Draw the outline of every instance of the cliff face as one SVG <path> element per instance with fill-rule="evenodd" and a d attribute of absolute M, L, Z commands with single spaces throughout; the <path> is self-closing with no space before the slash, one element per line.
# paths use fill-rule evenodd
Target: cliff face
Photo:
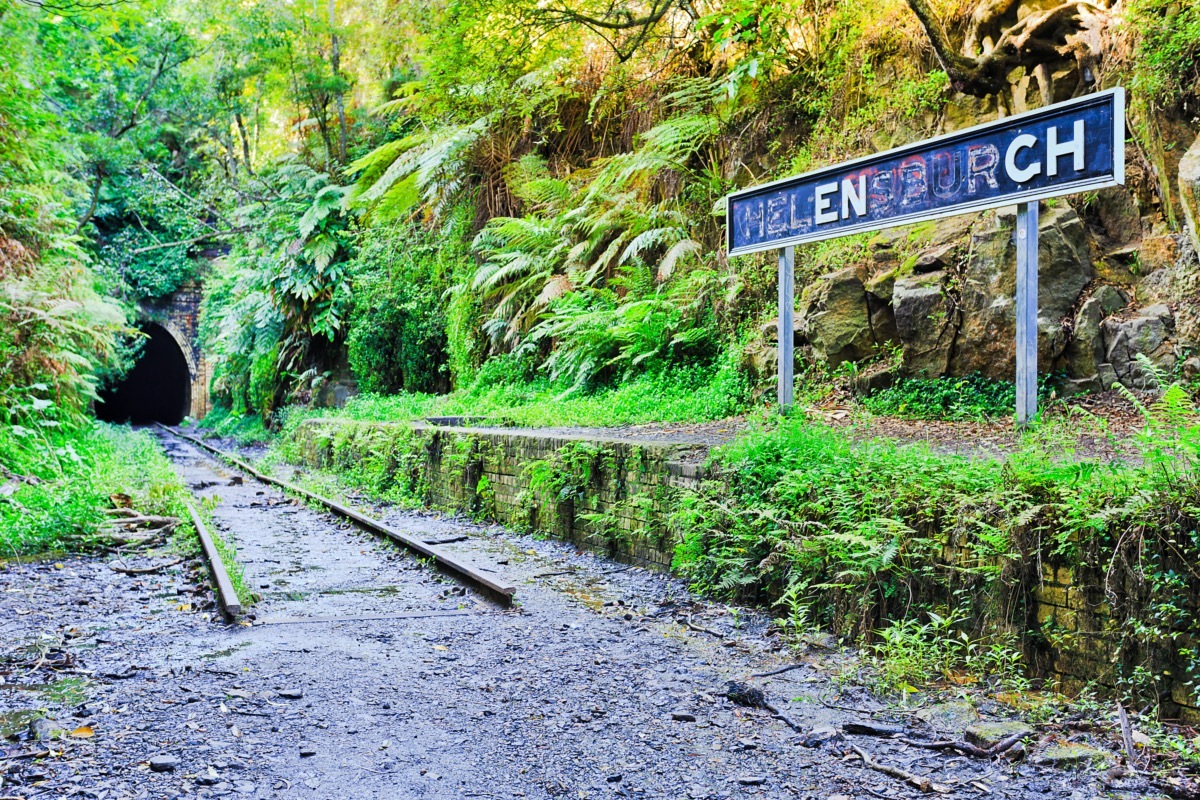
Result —
<path fill-rule="evenodd" d="M 1200 267 L 1197 222 L 1200 217 L 1200 147 L 1196 120 L 1179 111 L 1160 111 L 1155 103 L 1139 102 L 1135 87 L 1130 87 L 1125 186 L 1042 202 L 1040 214 L 1038 344 L 1039 370 L 1062 376 L 1060 390 L 1069 392 L 1113 387 L 1151 388 L 1155 379 L 1140 365 L 1140 354 L 1167 371 L 1179 369 L 1189 378 L 1200 373 Z M 885 381 L 893 374 L 930 377 L 975 374 L 1011 380 L 1015 365 L 1015 211 L 1014 207 L 878 234 L 859 263 L 821 276 L 802 290 L 798 310 L 798 336 L 814 359 L 831 364 L 870 360 L 884 352 L 899 351 L 899 365 L 876 377 Z M 1116 32 L 1121 11 L 1118 6 L 1088 19 L 1075 18 L 1073 33 L 1056 32 L 1075 47 L 1054 50 L 1037 67 L 1015 66 L 995 94 L 957 93 L 943 109 L 935 130 L 947 132 L 1061 101 L 1124 81 L 1120 66 L 1128 46 Z M 1059 6 L 1028 0 L 984 5 L 1004 9 L 992 26 L 1028 27 Z M 985 61 L 1001 32 L 980 38 L 977 24 L 962 49 Z"/>

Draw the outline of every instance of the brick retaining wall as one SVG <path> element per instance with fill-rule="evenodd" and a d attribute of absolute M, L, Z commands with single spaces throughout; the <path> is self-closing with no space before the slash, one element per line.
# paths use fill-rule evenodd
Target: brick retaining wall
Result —
<path fill-rule="evenodd" d="M 668 571 L 674 546 L 665 521 L 679 489 L 699 487 L 707 447 L 684 444 L 648 444 L 618 438 L 548 435 L 532 430 L 434 426 L 429 424 L 365 423 L 308 419 L 293 436 L 297 454 L 309 465 L 337 467 L 339 448 L 348 455 L 380 444 L 379 433 L 390 439 L 403 438 L 407 451 L 422 453 L 423 485 L 420 490 L 426 505 L 469 513 L 521 530 L 534 530 L 576 543 L 622 561 Z M 557 494 L 539 486 L 537 465 L 568 484 Z"/>

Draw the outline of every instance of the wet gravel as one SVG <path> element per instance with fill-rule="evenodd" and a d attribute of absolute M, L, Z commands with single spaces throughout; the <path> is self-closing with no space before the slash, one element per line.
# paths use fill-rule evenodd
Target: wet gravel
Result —
<path fill-rule="evenodd" d="M 763 615 L 700 603 L 675 579 L 610 562 L 570 547 L 438 515 L 384 510 L 389 523 L 429 539 L 468 538 L 444 547 L 515 581 L 518 605 L 504 610 L 385 542 L 253 482 L 230 486 L 231 472 L 192 446 L 168 437 L 163 442 L 185 481 L 213 502 L 217 532 L 236 545 L 250 587 L 263 596 L 249 620 L 227 625 L 211 607 L 211 595 L 190 563 L 146 576 L 119 575 L 96 557 L 0 566 L 0 736 L 0 797 L 165 798 L 249 797 L 270 798 L 820 798 L 917 797 L 920 790 L 865 767 L 849 748 L 858 745 L 875 759 L 934 779 L 956 797 L 1093 798 L 1108 792 L 1101 771 L 994 762 L 915 748 L 890 738 L 839 735 L 814 747 L 810 729 L 852 722 L 899 724 L 913 736 L 932 735 L 929 723 L 910 713 L 894 715 L 862 689 L 839 690 L 828 676 L 835 654 L 784 652 Z M 725 695 L 729 680 L 754 684 L 802 730 L 795 731 L 764 710 L 737 705 Z M 41 707 L 71 736 L 35 743 L 17 713 Z M 1141 783 L 1108 780 L 1128 797 L 1152 796 Z M 798 660 L 805 666 L 767 679 L 751 676 Z"/>

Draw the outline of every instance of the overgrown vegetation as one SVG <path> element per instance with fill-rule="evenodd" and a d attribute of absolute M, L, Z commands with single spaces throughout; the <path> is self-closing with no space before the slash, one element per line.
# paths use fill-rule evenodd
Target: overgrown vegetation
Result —
<path fill-rule="evenodd" d="M 32 555 L 48 551 L 92 551 L 108 541 L 101 529 L 112 520 L 104 511 L 114 506 L 113 495 L 129 495 L 129 502 L 143 514 L 187 518 L 184 502 L 188 494 L 151 434 L 100 424 L 93 424 L 73 429 L 33 432 L 20 426 L 0 426 L 0 463 L 5 464 L 4 483 L 0 485 L 0 557 Z M 182 524 L 180 534 L 187 550 L 195 550 L 194 540 L 189 540 L 190 523 Z"/>
<path fill-rule="evenodd" d="M 884 441 L 854 443 L 838 433 L 795 418 L 762 427 L 716 453 L 721 480 L 683 502 L 674 520 L 681 537 L 674 565 L 704 591 L 763 601 L 808 598 L 810 618 L 854 640 L 880 639 L 884 651 L 901 637 L 942 649 L 885 670 L 883 681 L 893 689 L 928 667 L 947 672 L 1006 636 L 1022 637 L 1026 657 L 1036 664 L 1051 648 L 1070 643 L 1086 630 L 1105 630 L 1104 653 L 1088 666 L 1096 680 L 1120 685 L 1130 698 L 1157 703 L 1162 686 L 1179 676 L 1191 687 L 1200 677 L 1200 646 L 1193 635 L 1200 611 L 1194 600 L 1200 587 L 1200 524 L 1193 513 L 1200 493 L 1200 432 L 1195 409 L 1184 389 L 1174 384 L 1153 407 L 1145 409 L 1146 428 L 1138 440 L 1140 461 L 1102 464 L 1071 459 L 1069 440 L 1049 425 L 1029 435 L 1020 450 L 1003 460 L 941 455 L 922 445 L 901 446 Z M 1059 566 L 1073 570 L 1078 607 L 1053 619 L 1037 619 L 1033 600 L 1047 570 Z M 921 631 L 930 624 L 965 634 L 960 644 Z"/>
<path fill-rule="evenodd" d="M 735 360 L 727 356 L 714 366 L 679 367 L 646 373 L 617 386 L 578 391 L 569 380 L 554 380 L 537 374 L 530 363 L 514 357 L 493 358 L 480 371 L 474 383 L 464 389 L 447 395 L 401 393 L 392 395 L 365 394 L 351 398 L 342 409 L 293 410 L 284 417 L 284 431 L 306 417 L 315 416 L 362 420 L 401 421 L 444 416 L 466 416 L 481 424 L 509 424 L 532 427 L 577 425 L 588 426 L 619 426 L 657 421 L 672 422 L 717 420 L 745 412 L 749 403 L 749 387 Z"/>
<path fill-rule="evenodd" d="M 1012 415 L 1016 400 L 1014 383 L 992 380 L 976 375 L 959 378 L 948 377 L 932 379 L 901 378 L 888 387 L 862 398 L 862 405 L 871 413 L 915 419 L 978 420 Z M 1050 375 L 1043 375 L 1039 381 L 1039 404 L 1043 406 L 1052 392 Z"/>

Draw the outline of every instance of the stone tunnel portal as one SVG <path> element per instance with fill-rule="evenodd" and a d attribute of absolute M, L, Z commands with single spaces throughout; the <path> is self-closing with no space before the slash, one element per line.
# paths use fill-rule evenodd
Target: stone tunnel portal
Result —
<path fill-rule="evenodd" d="M 120 381 L 101 392 L 96 412 L 98 418 L 109 422 L 142 424 L 159 422 L 170 425 L 178 424 L 191 411 L 191 389 L 192 377 L 188 362 L 180 345 L 167 329 L 157 323 L 149 322 L 140 326 L 147 338 L 134 366 Z"/>

